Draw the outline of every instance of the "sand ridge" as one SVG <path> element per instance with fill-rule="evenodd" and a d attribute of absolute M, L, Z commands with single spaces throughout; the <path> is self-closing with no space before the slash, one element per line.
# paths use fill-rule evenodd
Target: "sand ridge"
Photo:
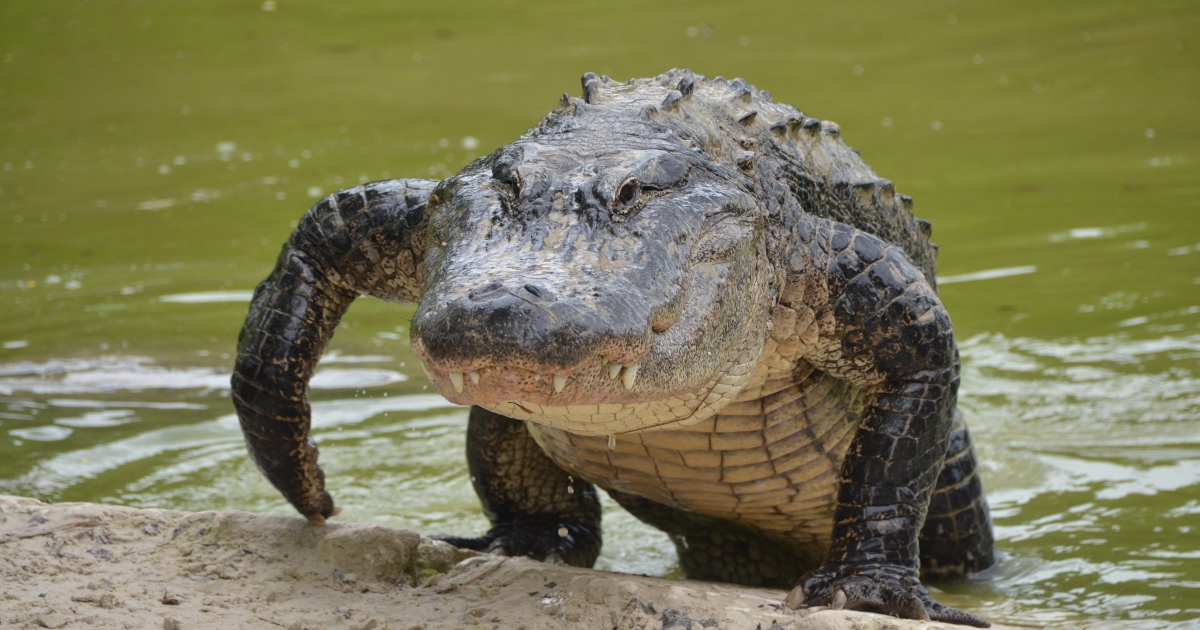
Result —
<path fill-rule="evenodd" d="M 789 611 L 780 606 L 783 591 L 610 573 L 462 551 L 411 531 L 364 524 L 309 525 L 305 519 L 227 511 L 193 513 L 81 503 L 48 504 L 34 499 L 0 495 L 0 628 L 286 629 L 421 630 L 467 627 L 522 630 L 602 629 L 607 630 L 795 630 L 956 628 L 950 625 L 900 620 L 880 615 L 830 610 Z"/>

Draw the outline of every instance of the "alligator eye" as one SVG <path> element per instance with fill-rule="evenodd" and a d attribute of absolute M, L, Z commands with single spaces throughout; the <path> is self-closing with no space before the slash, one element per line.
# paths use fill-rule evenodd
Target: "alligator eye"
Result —
<path fill-rule="evenodd" d="M 631 206 L 637 201 L 641 193 L 640 181 L 635 177 L 630 177 L 619 188 L 615 200 L 617 207 L 617 212 L 622 214 L 631 210 Z"/>
<path fill-rule="evenodd" d="M 522 181 L 518 171 L 514 168 L 508 172 L 508 177 L 506 177 L 504 181 L 511 186 L 514 196 L 519 198 L 522 187 Z"/>
<path fill-rule="evenodd" d="M 493 176 L 496 180 L 508 185 L 515 196 L 519 197 L 522 187 L 522 183 L 518 169 L 513 166 L 511 162 L 507 161 L 502 161 L 497 163 L 493 167 Z"/>

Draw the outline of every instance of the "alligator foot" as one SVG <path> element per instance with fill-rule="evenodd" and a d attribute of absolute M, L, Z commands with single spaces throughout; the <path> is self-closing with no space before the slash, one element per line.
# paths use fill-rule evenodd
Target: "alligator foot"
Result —
<path fill-rule="evenodd" d="M 521 556 L 552 564 L 565 564 L 582 567 L 591 567 L 598 555 L 601 543 L 599 534 L 586 527 L 576 524 L 553 522 L 503 524 L 495 526 L 485 536 L 477 537 L 437 536 L 431 538 L 449 543 L 457 547 L 512 557 Z"/>
<path fill-rule="evenodd" d="M 845 564 L 836 566 L 825 566 L 802 576 L 795 587 L 785 599 L 785 604 L 793 609 L 805 606 L 828 606 L 835 609 L 851 609 L 878 612 L 904 618 L 937 621 L 984 628 L 991 627 L 989 623 L 969 613 L 943 605 L 934 600 L 921 584 L 916 570 L 903 566 L 884 564 Z"/>

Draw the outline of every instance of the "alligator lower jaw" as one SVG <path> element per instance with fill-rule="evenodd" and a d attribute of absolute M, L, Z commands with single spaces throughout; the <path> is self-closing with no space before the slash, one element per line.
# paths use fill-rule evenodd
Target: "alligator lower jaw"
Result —
<path fill-rule="evenodd" d="M 658 401 L 624 404 L 587 404 L 556 406 L 520 401 L 501 402 L 480 405 L 488 410 L 512 418 L 527 421 L 580 435 L 601 436 L 612 436 L 633 433 L 676 429 L 699 423 L 713 416 L 723 404 L 713 405 L 693 396 L 686 398 L 670 398 Z"/>

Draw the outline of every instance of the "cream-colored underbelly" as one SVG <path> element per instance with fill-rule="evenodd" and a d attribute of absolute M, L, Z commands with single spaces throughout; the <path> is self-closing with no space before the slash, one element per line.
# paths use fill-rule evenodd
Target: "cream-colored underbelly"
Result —
<path fill-rule="evenodd" d="M 560 429 L 528 423 L 531 432 L 559 466 L 603 488 L 634 494 L 668 505 L 749 525 L 772 537 L 810 549 L 828 548 L 840 466 L 861 417 L 863 391 L 829 376 L 802 362 L 787 377 L 768 380 L 744 393 L 715 416 L 692 425 L 667 431 L 627 434 L 610 437 L 574 434 Z"/>

